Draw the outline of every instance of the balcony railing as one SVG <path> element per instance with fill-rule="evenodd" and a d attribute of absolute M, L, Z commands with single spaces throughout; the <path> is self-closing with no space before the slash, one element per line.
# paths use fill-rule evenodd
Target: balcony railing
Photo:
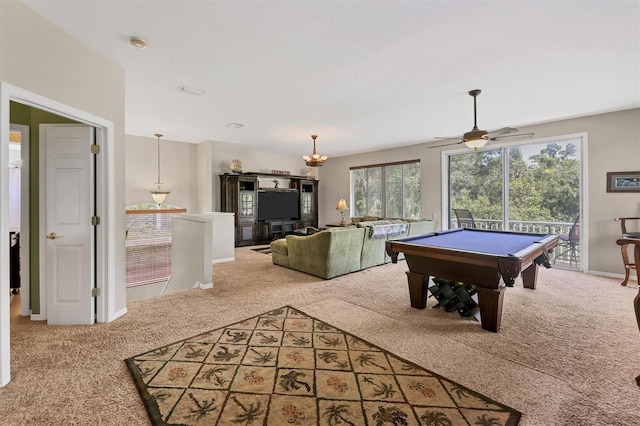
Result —
<path fill-rule="evenodd" d="M 509 220 L 509 231 L 560 235 L 567 235 L 573 225 L 573 222 L 555 222 L 533 221 L 525 221 Z M 579 269 L 580 263 L 580 250 L 575 251 L 575 258 L 571 259 L 571 252 L 568 248 L 567 243 L 561 240 L 559 245 L 555 249 L 551 256 L 552 263 L 562 268 Z M 503 230 L 503 220 L 482 219 L 473 219 L 477 229 L 488 230 Z M 457 221 L 454 217 L 450 222 L 450 229 L 459 228 Z"/>

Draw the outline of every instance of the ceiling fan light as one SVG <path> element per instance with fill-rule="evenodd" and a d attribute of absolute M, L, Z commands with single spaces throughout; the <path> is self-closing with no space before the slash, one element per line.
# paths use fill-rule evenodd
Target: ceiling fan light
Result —
<path fill-rule="evenodd" d="M 485 136 L 481 138 L 465 140 L 464 143 L 466 146 L 474 150 L 476 150 L 483 147 L 488 143 L 488 140 Z"/>

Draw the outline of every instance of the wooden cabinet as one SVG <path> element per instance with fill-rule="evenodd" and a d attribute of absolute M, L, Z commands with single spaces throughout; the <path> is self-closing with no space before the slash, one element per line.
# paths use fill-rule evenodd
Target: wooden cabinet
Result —
<path fill-rule="evenodd" d="M 291 178 L 291 187 L 298 189 L 300 205 L 300 220 L 303 228 L 309 226 L 318 227 L 318 180 L 295 178 Z"/>
<path fill-rule="evenodd" d="M 235 214 L 235 245 L 238 246 L 257 244 L 257 191 L 258 183 L 257 176 L 252 176 L 225 174 L 220 176 L 221 182 L 221 212 L 231 212 Z"/>
<path fill-rule="evenodd" d="M 291 233 L 295 230 L 310 226 L 318 227 L 318 181 L 301 176 L 279 175 L 251 173 L 243 174 L 226 174 L 220 175 L 221 185 L 221 211 L 235 213 L 235 246 L 242 246 L 268 242 Z M 290 188 L 297 189 L 299 205 L 299 218 L 295 220 L 258 220 L 258 201 L 259 177 L 276 177 L 280 179 L 290 179 Z"/>

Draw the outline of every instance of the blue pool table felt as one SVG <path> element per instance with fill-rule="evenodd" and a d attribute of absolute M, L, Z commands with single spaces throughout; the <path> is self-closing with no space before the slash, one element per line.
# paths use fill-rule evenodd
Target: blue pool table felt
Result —
<path fill-rule="evenodd" d="M 433 247 L 483 253 L 501 256 L 505 256 L 512 255 L 540 241 L 544 236 L 537 234 L 525 235 L 502 232 L 463 230 L 453 230 L 440 233 L 419 236 L 401 239 L 402 242 Z"/>

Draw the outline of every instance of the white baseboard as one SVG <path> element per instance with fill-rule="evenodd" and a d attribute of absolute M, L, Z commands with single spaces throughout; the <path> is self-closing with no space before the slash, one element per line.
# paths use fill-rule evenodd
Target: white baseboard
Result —
<path fill-rule="evenodd" d="M 212 264 L 221 263 L 232 261 L 235 261 L 235 257 L 234 256 L 232 257 L 216 259 L 212 260 Z"/>
<path fill-rule="evenodd" d="M 31 314 L 30 319 L 33 321 L 43 321 L 47 319 L 45 315 L 39 314 Z"/>
<path fill-rule="evenodd" d="M 606 277 L 613 278 L 617 278 L 621 280 L 625 279 L 624 278 L 624 274 L 613 273 L 598 271 L 589 271 L 586 273 L 593 275 Z M 633 273 L 633 270 L 630 274 L 630 280 L 632 280 L 637 281 L 638 277 L 637 273 Z"/>
<path fill-rule="evenodd" d="M 213 288 L 213 283 L 209 283 L 205 284 L 199 282 L 198 281 L 194 287 L 197 287 L 201 289 L 209 289 Z"/>
<path fill-rule="evenodd" d="M 124 315 L 128 312 L 127 308 L 126 307 L 119 311 L 114 313 L 114 315 L 108 318 L 107 322 L 110 322 Z"/>

